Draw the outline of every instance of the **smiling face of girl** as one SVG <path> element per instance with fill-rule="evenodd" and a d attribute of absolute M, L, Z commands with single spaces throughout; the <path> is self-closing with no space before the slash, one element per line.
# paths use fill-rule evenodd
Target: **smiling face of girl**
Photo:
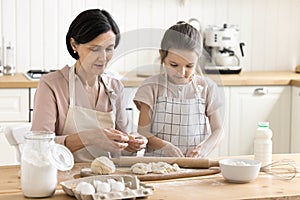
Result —
<path fill-rule="evenodd" d="M 183 84 L 187 83 L 192 80 L 191 79 L 195 72 L 195 70 L 198 60 L 198 56 L 196 52 L 187 50 L 170 49 L 168 52 L 167 56 L 164 58 L 163 62 L 167 72 L 168 76 L 173 83 L 178 84 Z"/>
<path fill-rule="evenodd" d="M 101 34 L 92 40 L 86 43 L 82 44 L 77 44 L 73 45 L 75 46 L 74 50 L 76 50 L 79 56 L 80 70 L 84 70 L 85 74 L 96 75 L 94 76 L 100 75 L 103 73 L 108 63 L 111 59 L 113 55 L 114 51 L 115 41 L 115 37 L 116 35 L 111 30 L 109 31 Z"/>

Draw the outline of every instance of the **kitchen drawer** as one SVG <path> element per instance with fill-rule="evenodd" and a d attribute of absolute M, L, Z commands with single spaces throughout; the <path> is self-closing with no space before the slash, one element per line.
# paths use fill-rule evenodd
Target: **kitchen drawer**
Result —
<path fill-rule="evenodd" d="M 16 89 L 0 89 L 0 122 L 28 122 L 29 120 L 29 89 L 27 88 L 18 88 Z"/>

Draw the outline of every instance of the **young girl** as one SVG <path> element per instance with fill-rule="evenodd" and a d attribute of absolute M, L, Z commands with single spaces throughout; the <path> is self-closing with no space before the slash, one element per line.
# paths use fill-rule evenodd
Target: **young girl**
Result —
<path fill-rule="evenodd" d="M 198 69 L 202 52 L 202 40 L 200 34 L 194 27 L 187 23 L 183 22 L 179 22 L 166 31 L 161 42 L 161 49 L 159 50 L 162 68 L 162 73 L 146 79 L 138 89 L 134 98 L 134 102 L 140 111 L 138 132 L 148 138 L 148 142 L 145 154 L 147 156 L 168 156 L 205 157 L 217 146 L 222 137 L 223 133 L 221 112 L 223 108 L 222 94 L 218 93 L 221 91 L 213 81 L 207 77 L 195 74 Z"/>

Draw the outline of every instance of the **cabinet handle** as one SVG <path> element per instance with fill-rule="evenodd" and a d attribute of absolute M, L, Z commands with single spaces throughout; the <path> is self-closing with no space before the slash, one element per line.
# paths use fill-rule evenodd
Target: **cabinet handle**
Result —
<path fill-rule="evenodd" d="M 268 92 L 269 91 L 265 88 L 256 88 L 254 91 L 254 95 L 266 95 Z"/>

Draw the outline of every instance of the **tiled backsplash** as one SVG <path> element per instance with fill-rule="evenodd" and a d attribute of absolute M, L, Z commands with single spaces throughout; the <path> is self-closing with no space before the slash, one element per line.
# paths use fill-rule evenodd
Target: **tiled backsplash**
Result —
<path fill-rule="evenodd" d="M 137 42 L 133 39 L 126 39 L 126 35 L 134 35 L 136 31 L 150 29 L 162 31 L 180 20 L 187 20 L 191 18 L 196 18 L 201 21 L 203 29 L 208 25 L 234 24 L 240 26 L 240 40 L 245 43 L 245 57 L 241 60 L 244 71 L 271 70 L 293 70 L 296 65 L 300 63 L 300 28 L 299 24 L 300 14 L 300 0 L 294 0 L 62 0 L 24 0 L 18 1 L 0 0 L 0 36 L 5 38 L 5 45 L 9 41 L 15 46 L 17 71 L 24 72 L 30 69 L 57 69 L 74 62 L 68 54 L 65 44 L 65 36 L 70 22 L 78 13 L 87 8 L 103 8 L 111 12 L 120 27 L 123 37 L 122 41 L 125 46 Z M 119 50 L 119 54 L 111 64 L 113 70 L 120 71 L 132 71 L 141 66 L 148 66 L 157 60 L 158 54 L 156 48 L 137 48 L 133 47 L 125 50 Z M 157 35 L 152 38 L 159 44 L 161 36 Z M 152 39 L 145 37 L 144 40 Z"/>

